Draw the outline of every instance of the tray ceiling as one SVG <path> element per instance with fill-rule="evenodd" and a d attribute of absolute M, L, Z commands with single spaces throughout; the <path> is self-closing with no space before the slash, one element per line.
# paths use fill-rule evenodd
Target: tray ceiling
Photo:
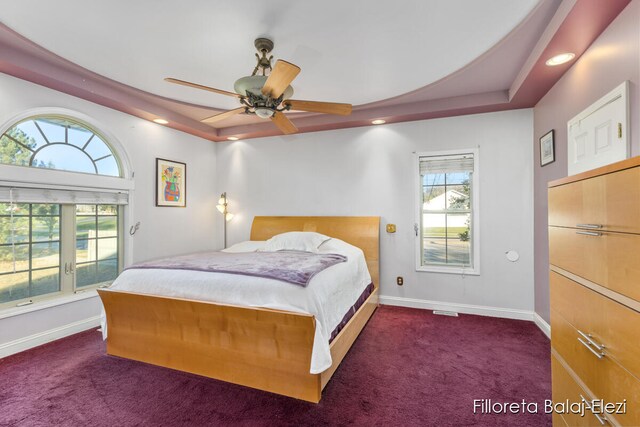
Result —
<path fill-rule="evenodd" d="M 163 81 L 164 77 L 171 76 L 229 90 L 236 79 L 251 72 L 255 64 L 253 41 L 257 36 L 269 36 L 275 41 L 274 58 L 285 59 L 300 66 L 303 71 L 294 83 L 295 98 L 366 104 L 404 94 L 439 80 L 466 65 L 496 44 L 517 26 L 537 4 L 539 0 L 447 0 L 352 1 L 326 0 L 319 2 L 293 1 L 189 1 L 152 0 L 88 2 L 84 0 L 60 0 L 53 2 L 38 0 L 23 0 L 4 4 L 1 19 L 5 25 L 42 47 L 74 63 L 105 77 L 154 94 L 186 102 L 219 108 L 234 108 L 238 105 L 231 99 L 169 84 Z"/>
<path fill-rule="evenodd" d="M 162 78 L 170 76 L 231 91 L 236 78 L 249 74 L 255 65 L 253 39 L 264 35 L 275 40 L 274 59 L 284 59 L 298 64 L 303 70 L 293 83 L 296 99 L 354 103 L 353 113 L 348 117 L 311 113 L 286 113 L 302 133 L 370 125 L 373 119 L 384 119 L 388 123 L 533 107 L 631 0 L 457 0 L 337 1 L 309 2 L 280 0 L 231 2 L 150 0 L 95 2 L 76 0 L 5 2 L 0 18 L 0 72 L 20 78 L 148 120 L 167 119 L 167 126 L 214 141 L 280 135 L 273 123 L 242 114 L 211 126 L 199 121 L 224 109 L 237 107 L 235 99 L 167 83 Z M 574 52 L 574 61 L 555 67 L 544 66 L 546 59 L 561 52 Z"/>

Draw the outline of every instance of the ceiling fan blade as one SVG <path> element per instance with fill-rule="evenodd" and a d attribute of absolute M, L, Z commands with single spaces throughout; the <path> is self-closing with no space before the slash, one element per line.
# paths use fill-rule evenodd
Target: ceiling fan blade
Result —
<path fill-rule="evenodd" d="M 229 110 L 201 120 L 201 122 L 209 124 L 217 122 L 238 114 L 244 113 L 246 108 L 245 107 L 242 107 L 230 110 Z"/>
<path fill-rule="evenodd" d="M 278 60 L 262 89 L 262 94 L 274 98 L 279 98 L 301 70 L 298 66 L 282 60 Z"/>
<path fill-rule="evenodd" d="M 234 97 L 239 98 L 243 98 L 243 96 L 235 93 L 206 86 L 186 81 L 173 78 L 165 78 L 164 80 L 171 83 L 177 84 L 194 88 L 208 91 L 220 94 Z"/>
<path fill-rule="evenodd" d="M 281 112 L 276 112 L 271 118 L 272 122 L 285 134 L 292 134 L 297 132 L 298 130 L 295 125 L 291 122 L 287 116 Z"/>
<path fill-rule="evenodd" d="M 336 103 L 322 102 L 298 100 L 287 100 L 283 103 L 291 106 L 291 109 L 312 112 L 342 115 L 350 115 L 352 111 L 352 105 L 344 103 Z"/>

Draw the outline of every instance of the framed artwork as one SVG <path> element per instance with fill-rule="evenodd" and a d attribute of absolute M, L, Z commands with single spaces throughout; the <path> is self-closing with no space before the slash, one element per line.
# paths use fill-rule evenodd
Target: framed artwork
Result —
<path fill-rule="evenodd" d="M 555 153 L 554 134 L 554 130 L 551 130 L 541 137 L 539 141 L 540 145 L 540 165 L 544 166 L 555 161 Z"/>
<path fill-rule="evenodd" d="M 156 206 L 161 207 L 186 207 L 186 164 L 184 163 L 158 158 L 156 158 Z"/>

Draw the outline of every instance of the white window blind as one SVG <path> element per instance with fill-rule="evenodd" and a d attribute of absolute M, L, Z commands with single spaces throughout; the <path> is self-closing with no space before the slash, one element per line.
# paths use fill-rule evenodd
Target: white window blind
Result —
<path fill-rule="evenodd" d="M 66 204 L 99 204 L 124 205 L 128 204 L 128 192 L 124 191 L 114 191 L 102 190 L 96 191 L 42 188 L 16 187 L 0 186 L 0 202 L 27 203 L 43 203 Z"/>
<path fill-rule="evenodd" d="M 438 156 L 420 157 L 420 174 L 422 175 L 444 173 L 473 172 L 474 168 L 474 163 L 473 154 L 462 154 L 464 155 L 452 156 Z"/>

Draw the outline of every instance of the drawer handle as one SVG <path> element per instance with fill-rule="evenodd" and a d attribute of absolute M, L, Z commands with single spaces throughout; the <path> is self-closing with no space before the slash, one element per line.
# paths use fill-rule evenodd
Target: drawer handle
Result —
<path fill-rule="evenodd" d="M 608 424 L 608 420 L 604 416 L 600 416 L 600 415 L 592 411 L 591 413 L 595 416 L 602 426 Z M 591 405 L 590 405 L 588 400 L 581 394 L 580 393 L 580 397 L 585 404 L 587 409 L 591 410 Z"/>
<path fill-rule="evenodd" d="M 603 416 L 599 415 L 598 413 L 592 412 L 592 413 L 597 419 L 600 423 L 600 424 L 604 426 L 604 425 L 608 424 L 608 420 Z"/>
<path fill-rule="evenodd" d="M 584 231 L 576 231 L 576 234 L 578 234 L 592 236 L 601 236 L 604 234 L 600 232 Z"/>
<path fill-rule="evenodd" d="M 587 342 L 597 349 L 600 353 L 604 351 L 604 345 L 600 344 L 599 344 L 594 340 L 593 339 L 591 334 L 586 334 L 578 329 L 578 332 L 583 338 L 587 340 Z"/>
<path fill-rule="evenodd" d="M 604 354 L 596 351 L 586 342 L 579 337 L 578 336 L 578 341 L 582 344 L 599 359 L 602 359 L 604 356 Z"/>
<path fill-rule="evenodd" d="M 603 225 L 597 224 L 577 224 L 576 227 L 578 228 L 595 229 L 599 229 L 603 228 Z"/>

